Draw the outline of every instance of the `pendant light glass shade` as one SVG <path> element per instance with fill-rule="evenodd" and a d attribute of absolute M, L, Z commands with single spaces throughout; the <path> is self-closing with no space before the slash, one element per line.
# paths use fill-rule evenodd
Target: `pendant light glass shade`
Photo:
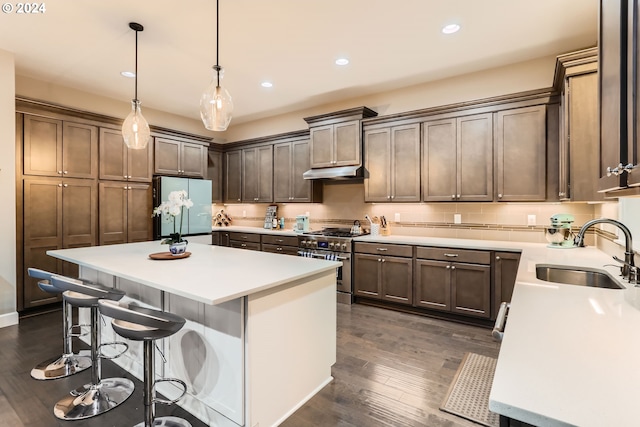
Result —
<path fill-rule="evenodd" d="M 139 100 L 135 99 L 132 102 L 132 110 L 125 120 L 122 127 L 122 133 L 126 146 L 132 149 L 145 149 L 150 138 L 150 129 L 147 121 L 142 115 Z"/>
<path fill-rule="evenodd" d="M 233 104 L 232 99 L 228 91 L 220 85 L 220 75 L 221 67 L 214 65 L 214 75 L 210 84 L 201 96 L 200 105 L 200 110 L 201 118 L 205 127 L 209 130 L 216 131 L 225 131 L 229 125 L 232 118 L 233 108 Z"/>
<path fill-rule="evenodd" d="M 137 94 L 138 62 L 138 32 L 143 31 L 144 27 L 138 23 L 132 22 L 128 25 L 136 33 L 135 52 L 135 94 L 132 103 L 132 110 L 126 118 L 122 126 L 122 133 L 125 145 L 129 148 L 134 149 L 145 149 L 150 138 L 150 131 L 148 123 L 142 115 L 140 105 Z"/>

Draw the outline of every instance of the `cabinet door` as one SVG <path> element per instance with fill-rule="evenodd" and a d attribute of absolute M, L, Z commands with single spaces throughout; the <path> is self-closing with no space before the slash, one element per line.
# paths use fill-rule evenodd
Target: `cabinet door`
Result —
<path fill-rule="evenodd" d="M 390 184 L 391 190 L 391 201 L 396 202 L 420 202 L 420 139 L 419 124 L 394 127 L 391 131 L 391 141 L 390 154 L 391 168 L 390 172 L 391 176 Z"/>
<path fill-rule="evenodd" d="M 63 129 L 62 121 L 24 114 L 23 137 L 23 174 L 28 175 L 53 176 L 62 176 L 62 133 Z"/>
<path fill-rule="evenodd" d="M 151 213 L 153 209 L 152 202 L 152 190 L 150 184 L 129 184 L 126 192 L 127 200 L 127 242 L 136 242 L 152 240 L 152 224 Z"/>
<path fill-rule="evenodd" d="M 242 177 L 241 181 L 242 189 L 242 201 L 254 203 L 258 201 L 258 190 L 260 175 L 259 169 L 258 152 L 256 148 L 242 149 Z"/>
<path fill-rule="evenodd" d="M 640 186 L 639 168 L 640 160 L 640 85 L 640 30 L 639 26 L 640 4 L 639 0 L 629 0 L 628 7 L 628 43 L 627 54 L 629 75 L 628 78 L 627 101 L 627 133 L 628 137 L 627 158 L 627 162 L 635 165 L 634 173 L 625 174 L 629 186 Z"/>
<path fill-rule="evenodd" d="M 181 146 L 180 165 L 181 163 L 180 174 L 186 176 L 203 178 L 205 174 L 207 158 L 207 148 L 203 145 L 192 143 L 182 142 Z"/>
<path fill-rule="evenodd" d="M 381 299 L 403 304 L 411 305 L 413 301 L 413 258 L 407 258 L 384 256 L 381 262 Z"/>
<path fill-rule="evenodd" d="M 338 166 L 361 165 L 361 123 L 359 120 L 347 121 L 349 122 L 338 123 L 334 125 L 334 166 Z"/>
<path fill-rule="evenodd" d="M 95 246 L 97 242 L 98 188 L 96 182 L 92 180 L 72 179 L 65 179 L 63 182 L 62 193 L 62 242 L 64 248 Z"/>
<path fill-rule="evenodd" d="M 155 138 L 154 149 L 155 154 L 154 165 L 154 173 L 160 175 L 179 175 L 181 169 L 180 165 L 181 145 L 179 141 L 170 140 L 162 138 Z"/>
<path fill-rule="evenodd" d="M 127 243 L 127 183 L 109 182 L 99 182 L 99 244 L 102 245 Z M 149 219 L 151 214 L 148 213 Z"/>
<path fill-rule="evenodd" d="M 309 140 L 302 140 L 300 141 L 295 141 L 291 143 L 292 156 L 291 169 L 291 201 L 296 202 L 315 202 L 320 201 L 321 193 L 317 190 L 322 188 L 322 183 L 311 180 L 304 180 L 303 173 L 310 169 L 310 163 Z M 274 168 L 274 178 L 278 171 Z"/>
<path fill-rule="evenodd" d="M 491 266 L 457 263 L 451 263 L 451 276 L 452 312 L 477 317 L 490 318 L 491 314 Z"/>
<path fill-rule="evenodd" d="M 62 249 L 62 180 L 55 178 L 28 178 L 24 180 L 23 195 L 24 242 L 23 249 L 24 263 L 22 300 L 24 308 L 27 308 L 59 301 L 60 297 L 41 291 L 37 285 L 37 280 L 29 277 L 26 268 L 33 267 L 62 274 L 62 262 L 45 254 L 47 250 Z"/>
<path fill-rule="evenodd" d="M 310 129 L 311 145 L 310 163 L 312 168 L 317 168 L 333 166 L 334 152 L 334 142 L 333 125 L 313 127 Z"/>
<path fill-rule="evenodd" d="M 144 149 L 127 149 L 127 175 L 129 181 L 142 182 L 151 182 L 153 177 L 153 162 L 154 142 L 153 138 L 150 138 L 149 142 Z"/>
<path fill-rule="evenodd" d="M 520 260 L 520 253 L 506 252 L 496 252 L 494 263 L 494 282 L 493 286 L 494 292 L 494 301 L 492 318 L 495 318 L 501 302 L 510 302 L 514 287 Z"/>
<path fill-rule="evenodd" d="M 496 166 L 497 186 L 497 201 L 544 201 L 546 196 L 546 107 L 542 105 L 508 110 L 498 112 L 496 118 L 496 130 L 497 162 Z"/>
<path fill-rule="evenodd" d="M 233 150 L 225 153 L 225 188 L 224 197 L 226 202 L 240 202 L 242 195 L 241 191 L 242 185 L 241 186 L 242 178 L 242 150 Z"/>
<path fill-rule="evenodd" d="M 100 128 L 99 151 L 99 178 L 104 180 L 119 181 L 126 181 L 128 174 L 127 168 L 128 156 L 128 149 L 124 143 L 121 131 L 105 128 Z"/>
<path fill-rule="evenodd" d="M 257 187 L 258 191 L 257 198 L 258 202 L 268 203 L 273 201 L 273 147 L 272 145 L 257 147 L 258 174 L 259 172 Z"/>
<path fill-rule="evenodd" d="M 627 69 L 627 35 L 625 31 L 627 27 L 625 12 L 627 8 L 627 1 L 610 1 L 600 0 L 598 51 L 599 99 L 599 135 L 600 145 L 599 190 L 612 190 L 621 188 L 626 185 L 626 174 L 607 176 L 608 168 L 616 168 L 618 164 L 627 160 L 626 144 L 627 139 L 626 116 L 626 104 L 627 98 L 625 73 Z"/>
<path fill-rule="evenodd" d="M 66 178 L 96 178 L 98 175 L 98 129 L 94 126 L 67 122 L 63 122 L 63 151 L 62 155 L 63 175 Z"/>
<path fill-rule="evenodd" d="M 423 201 L 455 201 L 457 193 L 457 184 L 456 123 L 456 119 L 448 119 L 423 123 Z"/>
<path fill-rule="evenodd" d="M 391 163 L 390 154 L 391 132 L 388 127 L 383 129 L 367 130 L 364 137 L 365 151 L 365 164 L 366 174 L 364 182 L 365 186 L 365 202 L 385 202 L 390 201 L 391 194 L 390 183 L 390 173 Z"/>
<path fill-rule="evenodd" d="M 208 150 L 207 155 L 208 155 L 207 174 L 206 178 L 212 181 L 212 203 L 219 203 L 223 201 L 222 190 L 223 174 L 222 153 L 217 151 Z"/>
<path fill-rule="evenodd" d="M 441 261 L 418 259 L 415 263 L 415 273 L 414 306 L 421 307 L 443 311 L 451 311 L 451 284 L 450 263 Z"/>
<path fill-rule="evenodd" d="M 457 182 L 456 199 L 462 201 L 493 201 L 493 128 L 492 113 L 483 114 L 457 118 Z M 541 128 L 544 132 L 544 122 Z M 544 157 L 541 162 L 544 166 Z M 543 144 L 545 142 L 543 133 Z"/>
<path fill-rule="evenodd" d="M 280 143 L 273 146 L 273 186 L 274 202 L 290 202 L 292 198 L 292 191 L 291 187 L 292 183 L 292 147 L 291 143 Z"/>
<path fill-rule="evenodd" d="M 374 255 L 362 254 L 356 253 L 354 256 L 354 294 L 357 296 L 362 296 L 371 298 L 380 299 L 380 271 L 381 257 Z"/>

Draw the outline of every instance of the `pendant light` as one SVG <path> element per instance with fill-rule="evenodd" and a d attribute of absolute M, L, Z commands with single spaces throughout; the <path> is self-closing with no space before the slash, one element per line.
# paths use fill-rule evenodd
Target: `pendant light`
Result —
<path fill-rule="evenodd" d="M 225 131 L 229 125 L 232 118 L 233 106 L 232 98 L 226 89 L 220 85 L 223 70 L 219 63 L 219 0 L 216 0 L 216 65 L 213 66 L 214 74 L 213 78 L 210 84 L 202 94 L 200 102 L 200 110 L 201 118 L 205 127 L 209 130 L 216 131 Z"/>
<path fill-rule="evenodd" d="M 132 149 L 142 149 L 146 148 L 150 135 L 150 131 L 148 123 L 142 115 L 140 105 L 137 94 L 138 60 L 138 32 L 143 31 L 144 27 L 138 23 L 132 22 L 128 25 L 136 33 L 135 64 L 135 94 L 132 103 L 132 110 L 125 120 L 122 127 L 122 132 L 125 144 Z"/>

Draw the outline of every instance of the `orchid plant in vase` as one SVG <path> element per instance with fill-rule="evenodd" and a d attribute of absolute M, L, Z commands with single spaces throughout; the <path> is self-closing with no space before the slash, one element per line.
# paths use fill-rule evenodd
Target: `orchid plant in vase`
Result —
<path fill-rule="evenodd" d="M 182 239 L 182 227 L 184 215 L 184 208 L 188 209 L 192 207 L 193 203 L 188 197 L 187 191 L 183 190 L 169 192 L 168 201 L 164 201 L 153 210 L 152 217 L 161 215 L 168 220 L 173 220 L 173 233 L 170 233 L 168 238 L 163 239 L 161 243 L 173 245 L 170 248 L 171 253 L 175 255 L 185 252 L 187 240 Z M 174 252 L 173 246 L 184 241 L 181 250 L 176 249 Z M 180 216 L 179 227 L 180 228 L 176 229 L 176 217 Z"/>

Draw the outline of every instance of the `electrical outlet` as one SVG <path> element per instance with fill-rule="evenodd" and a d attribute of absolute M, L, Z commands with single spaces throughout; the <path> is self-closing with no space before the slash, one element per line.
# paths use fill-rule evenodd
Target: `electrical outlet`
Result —
<path fill-rule="evenodd" d="M 461 214 L 454 214 L 454 224 L 461 224 L 462 220 L 461 222 Z"/>
<path fill-rule="evenodd" d="M 400 222 L 400 213 L 395 213 L 394 217 L 394 221 L 396 222 Z"/>
<path fill-rule="evenodd" d="M 246 210 L 243 210 L 242 213 L 243 218 L 246 218 L 247 214 L 246 215 Z"/>
<path fill-rule="evenodd" d="M 531 226 L 535 226 L 536 224 L 536 215 L 532 214 L 529 214 L 527 217 L 527 225 Z"/>

